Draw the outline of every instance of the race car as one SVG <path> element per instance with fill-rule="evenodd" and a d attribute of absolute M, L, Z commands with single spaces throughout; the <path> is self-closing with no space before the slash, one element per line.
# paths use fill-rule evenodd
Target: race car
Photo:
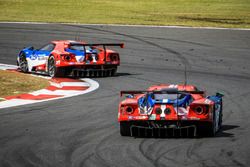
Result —
<path fill-rule="evenodd" d="M 155 85 L 150 87 L 146 90 L 132 91 L 121 91 L 121 96 L 126 95 L 125 99 L 121 101 L 119 105 L 118 118 L 120 125 L 120 134 L 123 136 L 136 136 L 159 137 L 191 137 L 203 135 L 208 136 L 215 136 L 222 126 L 223 106 L 223 102 L 222 100 L 223 94 L 219 93 L 212 96 L 206 96 L 204 91 L 200 91 L 193 85 L 174 85 L 162 84 L 160 85 Z"/>
<path fill-rule="evenodd" d="M 109 43 L 89 44 L 80 41 L 60 40 L 52 41 L 39 49 L 34 49 L 34 47 L 27 47 L 21 50 L 17 57 L 17 64 L 22 72 L 40 73 L 48 75 L 52 77 L 64 76 L 85 77 L 93 77 L 112 76 L 116 74 L 117 68 L 120 64 L 120 60 L 119 53 L 109 49 L 105 47 L 110 46 L 120 46 L 121 48 L 125 47 L 123 43 Z"/>

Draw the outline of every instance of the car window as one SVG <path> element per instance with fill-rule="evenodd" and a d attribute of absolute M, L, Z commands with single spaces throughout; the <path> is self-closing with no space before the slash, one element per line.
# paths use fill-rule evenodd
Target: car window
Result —
<path fill-rule="evenodd" d="M 49 43 L 51 44 L 48 44 L 39 49 L 39 50 L 44 51 L 51 51 L 55 48 L 55 44 Z"/>
<path fill-rule="evenodd" d="M 176 100 L 177 98 L 180 99 L 184 98 L 186 96 L 183 94 L 154 94 L 154 99 L 157 100 L 169 99 L 170 100 Z"/>
<path fill-rule="evenodd" d="M 82 45 L 77 44 L 79 45 L 71 45 L 70 44 L 69 49 L 74 50 L 84 51 L 84 46 Z M 87 50 L 91 50 L 92 49 L 88 46 L 85 46 L 86 51 Z"/>

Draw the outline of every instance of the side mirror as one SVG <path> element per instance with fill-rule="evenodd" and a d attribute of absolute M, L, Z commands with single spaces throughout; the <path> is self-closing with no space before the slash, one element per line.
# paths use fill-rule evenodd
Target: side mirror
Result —
<path fill-rule="evenodd" d="M 217 92 L 216 95 L 218 97 L 223 97 L 225 95 L 219 92 Z"/>

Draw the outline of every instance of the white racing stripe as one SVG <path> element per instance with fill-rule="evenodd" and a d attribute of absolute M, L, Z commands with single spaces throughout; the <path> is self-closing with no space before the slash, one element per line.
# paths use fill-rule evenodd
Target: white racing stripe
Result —
<path fill-rule="evenodd" d="M 161 117 L 165 117 L 164 109 L 165 110 L 166 109 L 166 105 L 161 105 L 161 108 L 162 112 L 160 116 Z"/>

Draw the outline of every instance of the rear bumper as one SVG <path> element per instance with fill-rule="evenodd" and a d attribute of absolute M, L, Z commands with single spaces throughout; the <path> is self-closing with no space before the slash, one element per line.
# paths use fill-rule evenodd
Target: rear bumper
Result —
<path fill-rule="evenodd" d="M 113 76 L 115 75 L 117 68 L 109 68 L 107 69 L 73 69 L 72 71 L 72 75 L 75 77 L 98 77 Z"/>
<path fill-rule="evenodd" d="M 121 121 L 123 122 L 127 122 L 129 126 L 130 130 L 130 136 L 139 137 L 195 137 L 202 133 L 206 130 L 206 128 L 212 123 L 208 121 L 207 122 L 203 121 L 181 121 L 173 120 L 171 121 Z"/>
<path fill-rule="evenodd" d="M 75 77 L 99 77 L 114 76 L 116 73 L 117 69 L 117 65 L 84 65 L 80 66 L 75 66 L 59 67 L 64 69 L 66 74 L 67 75 Z"/>
<path fill-rule="evenodd" d="M 185 126 L 181 127 L 147 127 L 132 125 L 130 128 L 130 130 L 131 136 L 144 137 L 196 137 L 197 135 L 197 127 L 194 125 Z"/>

